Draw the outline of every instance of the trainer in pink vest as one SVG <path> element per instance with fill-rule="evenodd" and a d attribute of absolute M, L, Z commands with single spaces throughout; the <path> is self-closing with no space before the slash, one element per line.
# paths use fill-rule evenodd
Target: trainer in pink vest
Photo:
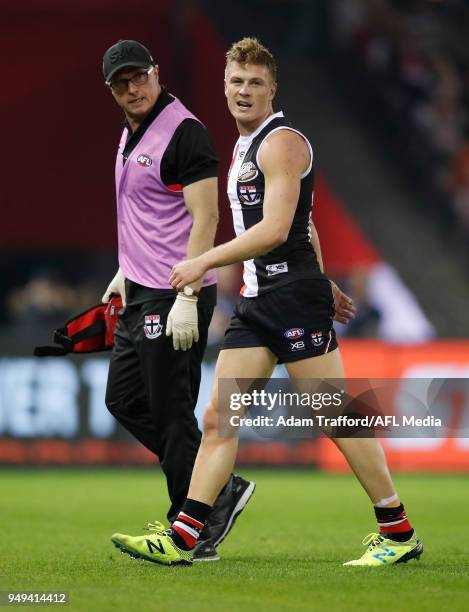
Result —
<path fill-rule="evenodd" d="M 115 170 L 117 205 L 119 264 L 126 278 L 146 287 L 166 289 L 171 289 L 168 280 L 172 266 L 187 257 L 187 246 L 192 225 L 192 218 L 185 204 L 181 187 L 170 188 L 163 183 L 160 173 L 161 160 L 178 126 L 187 118 L 196 119 L 176 97 L 173 102 L 166 106 L 150 125 L 124 165 L 122 155 L 126 143 L 128 130 L 124 129 L 118 149 Z M 216 281 L 215 271 L 209 271 L 204 278 L 203 286 L 213 285 Z"/>

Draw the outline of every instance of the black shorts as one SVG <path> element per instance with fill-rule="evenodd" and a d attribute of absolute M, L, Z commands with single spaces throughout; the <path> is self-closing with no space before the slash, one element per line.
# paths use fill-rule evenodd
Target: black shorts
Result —
<path fill-rule="evenodd" d="M 241 297 L 235 308 L 234 313 L 224 339 L 221 349 L 244 348 L 266 346 L 278 357 L 278 363 L 290 362 L 322 355 L 332 351 L 338 346 L 332 322 L 335 313 L 331 285 L 327 279 L 321 278 L 294 281 L 279 288 L 253 298 Z"/>

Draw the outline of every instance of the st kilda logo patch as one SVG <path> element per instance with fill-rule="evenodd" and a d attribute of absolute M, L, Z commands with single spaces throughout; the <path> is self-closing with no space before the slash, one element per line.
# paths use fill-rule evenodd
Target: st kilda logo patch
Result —
<path fill-rule="evenodd" d="M 142 166 L 145 167 L 149 167 L 152 165 L 153 161 L 151 157 L 148 155 L 143 153 L 138 155 L 137 159 L 137 163 Z"/>
<path fill-rule="evenodd" d="M 261 195 L 257 191 L 256 186 L 252 185 L 241 185 L 239 188 L 239 198 L 240 202 L 247 204 L 254 204 L 260 201 Z"/>
<path fill-rule="evenodd" d="M 250 181 L 254 179 L 258 176 L 258 169 L 255 164 L 251 161 L 242 164 L 238 174 L 238 182 L 246 182 Z"/>
<path fill-rule="evenodd" d="M 143 327 L 145 335 L 148 339 L 155 339 L 159 337 L 162 332 L 163 326 L 160 322 L 160 315 L 146 315 L 144 319 L 144 325 Z"/>
<path fill-rule="evenodd" d="M 318 347 L 322 346 L 324 342 L 324 338 L 323 333 L 321 331 L 317 332 L 311 333 L 311 341 L 314 346 Z"/>

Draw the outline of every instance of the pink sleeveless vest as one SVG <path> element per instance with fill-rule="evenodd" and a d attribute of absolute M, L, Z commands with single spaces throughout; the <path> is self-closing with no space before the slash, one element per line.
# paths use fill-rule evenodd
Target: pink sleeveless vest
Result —
<path fill-rule="evenodd" d="M 172 189 L 163 184 L 160 173 L 161 160 L 177 128 L 185 118 L 196 119 L 176 97 L 173 102 L 166 106 L 150 125 L 124 165 L 122 155 L 127 138 L 127 127 L 123 132 L 117 154 L 115 172 L 117 207 L 119 265 L 126 278 L 144 286 L 152 288 L 171 289 L 168 280 L 172 266 L 186 257 L 188 240 L 192 224 L 192 219 L 184 201 L 182 190 L 178 188 Z M 207 286 L 216 283 L 215 271 L 209 271 L 205 276 L 203 285 Z"/>

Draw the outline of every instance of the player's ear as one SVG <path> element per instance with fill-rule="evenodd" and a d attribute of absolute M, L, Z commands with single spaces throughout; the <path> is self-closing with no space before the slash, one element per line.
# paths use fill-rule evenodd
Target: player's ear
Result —
<path fill-rule="evenodd" d="M 158 82 L 159 79 L 159 67 L 156 63 L 154 66 L 154 70 L 155 78 Z"/>
<path fill-rule="evenodd" d="M 271 86 L 271 100 L 273 100 L 274 99 L 277 92 L 278 87 L 278 83 L 277 82 L 273 82 Z"/>
<path fill-rule="evenodd" d="M 224 77 L 224 91 L 225 97 L 229 98 L 228 97 L 228 75 L 229 63 L 225 66 Z"/>

